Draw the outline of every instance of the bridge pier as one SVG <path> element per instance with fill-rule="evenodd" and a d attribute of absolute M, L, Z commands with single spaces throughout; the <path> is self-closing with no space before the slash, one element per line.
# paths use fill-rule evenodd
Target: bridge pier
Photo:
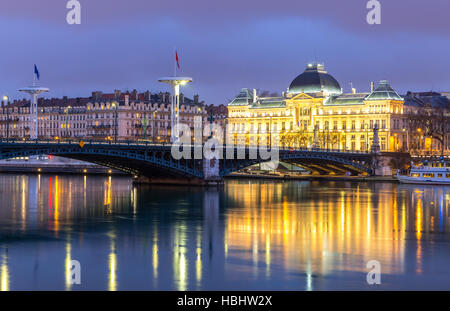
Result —
<path fill-rule="evenodd" d="M 389 156 L 384 156 L 380 154 L 375 154 L 372 159 L 372 175 L 375 176 L 392 176 L 393 172 L 393 167 L 392 169 L 391 162 L 392 158 Z"/>
<path fill-rule="evenodd" d="M 162 184 L 171 185 L 194 186 L 217 186 L 223 184 L 223 179 L 220 175 L 219 162 L 216 158 L 208 159 L 204 158 L 203 161 L 203 172 L 204 176 L 203 178 L 193 177 L 186 177 L 178 176 L 174 177 L 154 176 L 147 176 L 143 175 L 137 176 L 132 181 L 137 184 Z"/>
<path fill-rule="evenodd" d="M 374 154 L 372 158 L 372 176 L 393 176 L 394 170 L 407 168 L 411 160 L 410 154 L 404 153 L 399 153 L 395 154 L 391 153 L 387 153 L 383 154 Z"/>
<path fill-rule="evenodd" d="M 373 132 L 374 132 L 372 144 L 371 148 L 372 160 L 372 176 L 393 176 L 393 169 L 400 169 L 406 165 L 410 160 L 410 154 L 402 154 L 382 153 L 379 142 L 378 131 L 378 126 L 376 123 Z"/>
<path fill-rule="evenodd" d="M 224 179 L 220 176 L 220 172 L 219 161 L 216 157 L 214 157 L 210 159 L 204 158 L 203 161 L 203 172 L 204 176 L 203 181 L 204 181 L 206 185 L 215 185 L 222 184 Z"/>

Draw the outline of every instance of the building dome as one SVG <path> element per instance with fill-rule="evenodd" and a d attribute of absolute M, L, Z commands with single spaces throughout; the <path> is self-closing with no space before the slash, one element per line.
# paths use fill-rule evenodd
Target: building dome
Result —
<path fill-rule="evenodd" d="M 330 75 L 324 70 L 324 66 L 321 64 L 308 64 L 306 70 L 292 81 L 289 87 L 288 92 L 292 94 L 305 93 L 317 93 L 323 91 L 330 94 L 341 94 L 342 92 L 341 88 L 339 84 L 335 78 Z"/>

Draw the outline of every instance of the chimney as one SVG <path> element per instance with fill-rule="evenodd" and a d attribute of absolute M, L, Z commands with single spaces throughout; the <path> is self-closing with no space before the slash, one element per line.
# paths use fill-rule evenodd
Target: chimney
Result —
<path fill-rule="evenodd" d="M 197 104 L 199 103 L 199 95 L 194 95 L 194 103 Z"/>
<path fill-rule="evenodd" d="M 120 98 L 121 91 L 120 90 L 116 90 L 114 91 L 115 99 L 117 100 L 121 99 Z"/>
<path fill-rule="evenodd" d="M 257 93 L 256 89 L 253 89 L 253 103 L 255 103 L 257 99 Z"/>
<path fill-rule="evenodd" d="M 129 104 L 129 94 L 126 94 L 125 97 L 125 105 L 128 106 Z"/>
<path fill-rule="evenodd" d="M 132 98 L 132 100 L 136 100 L 137 102 L 138 98 L 138 93 L 136 89 L 135 89 L 131 92 Z"/>
<path fill-rule="evenodd" d="M 100 98 L 102 94 L 102 92 L 100 91 L 94 91 L 93 93 L 92 91 L 92 96 L 93 100 L 98 101 Z"/>
<path fill-rule="evenodd" d="M 145 100 L 147 101 L 151 101 L 151 93 L 148 91 L 146 91 L 144 95 L 145 96 Z"/>
<path fill-rule="evenodd" d="M 371 92 L 375 91 L 374 90 L 374 82 L 371 82 L 370 84 Z"/>

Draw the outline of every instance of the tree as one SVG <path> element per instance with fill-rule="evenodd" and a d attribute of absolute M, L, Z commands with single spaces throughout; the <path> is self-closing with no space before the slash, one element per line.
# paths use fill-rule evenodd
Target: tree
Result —
<path fill-rule="evenodd" d="M 445 139 L 448 135 L 450 131 L 450 126 L 449 103 L 448 101 L 441 106 L 434 105 L 430 102 L 424 102 L 416 109 L 408 114 L 409 125 L 409 129 L 421 135 L 435 139 L 441 144 L 441 156 L 444 156 L 445 143 Z"/>
<path fill-rule="evenodd" d="M 283 146 L 290 147 L 303 147 L 303 148 L 307 147 L 308 143 L 308 135 L 306 131 L 300 130 L 298 131 L 290 132 L 286 132 L 286 131 L 282 132 L 280 138 L 280 142 Z"/>

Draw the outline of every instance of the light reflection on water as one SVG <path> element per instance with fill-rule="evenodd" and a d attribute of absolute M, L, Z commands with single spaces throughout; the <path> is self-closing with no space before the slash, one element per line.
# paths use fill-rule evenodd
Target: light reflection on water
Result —
<path fill-rule="evenodd" d="M 313 182 L 306 181 L 276 182 L 229 180 L 221 190 L 196 188 L 133 186 L 128 178 L 82 176 L 0 175 L 0 290 L 78 290 L 207 290 L 230 289 L 253 290 L 277 290 L 372 289 L 366 282 L 366 262 L 377 259 L 381 264 L 382 284 L 376 289 L 450 289 L 450 269 L 447 264 L 450 257 L 449 198 L 446 187 L 397 185 L 389 183 Z M 81 285 L 70 284 L 70 260 L 79 260 L 82 269 Z"/>

